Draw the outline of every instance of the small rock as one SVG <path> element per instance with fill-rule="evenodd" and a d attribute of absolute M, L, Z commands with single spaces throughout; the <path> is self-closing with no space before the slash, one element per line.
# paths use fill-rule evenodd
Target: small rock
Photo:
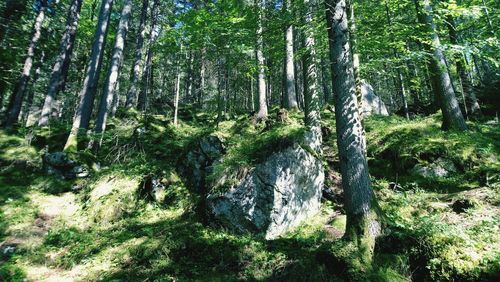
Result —
<path fill-rule="evenodd" d="M 472 208 L 476 205 L 470 200 L 468 199 L 461 199 L 456 201 L 452 204 L 452 208 L 454 212 L 458 213 L 462 213 L 466 212 L 467 209 Z"/>
<path fill-rule="evenodd" d="M 411 171 L 412 174 L 420 176 L 425 178 L 442 177 L 446 177 L 453 173 L 455 173 L 458 171 L 456 167 L 452 161 L 447 159 L 442 158 L 438 158 L 437 160 L 430 164 L 425 166 L 420 164 L 415 165 L 415 166 Z"/>

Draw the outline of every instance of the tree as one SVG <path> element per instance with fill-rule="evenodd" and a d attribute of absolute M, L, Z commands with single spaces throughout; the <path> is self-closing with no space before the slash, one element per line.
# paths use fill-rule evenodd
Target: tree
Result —
<path fill-rule="evenodd" d="M 121 69 L 124 53 L 125 41 L 129 25 L 129 19 L 131 14 L 133 2 L 132 0 L 125 0 L 124 3 L 116 36 L 113 51 L 111 56 L 111 60 L 102 93 L 98 111 L 94 130 L 96 134 L 100 134 L 104 132 L 106 125 L 107 117 L 110 110 L 110 105 L 111 107 Z"/>
<path fill-rule="evenodd" d="M 362 260 L 369 262 L 373 253 L 375 238 L 381 230 L 373 207 L 375 200 L 371 185 L 367 161 L 364 151 L 362 137 L 362 126 L 358 110 L 353 69 L 350 52 L 346 0 L 326 0 L 326 14 L 329 39 L 329 45 L 333 84 L 333 92 L 335 99 L 335 108 L 337 143 L 339 154 L 342 179 L 342 185 L 345 195 L 344 202 L 347 218 L 345 238 L 358 244 Z"/>
<path fill-rule="evenodd" d="M 51 78 L 50 79 L 47 94 L 42 109 L 41 115 L 38 124 L 40 126 L 46 126 L 53 111 L 54 106 L 54 102 L 68 71 L 75 40 L 83 0 L 73 0 L 68 12 L 66 28 L 61 40 L 60 51 L 52 70 Z"/>
<path fill-rule="evenodd" d="M 149 32 L 147 48 L 145 65 L 144 66 L 144 71 L 141 73 L 142 77 L 141 81 L 142 81 L 138 99 L 137 104 L 137 108 L 141 111 L 146 111 L 148 100 L 148 96 L 147 94 L 151 88 L 150 85 L 152 81 L 151 77 L 152 75 L 153 51 L 153 46 L 156 39 L 156 28 L 158 20 L 160 4 L 160 0 L 154 0 L 153 5 L 151 11 L 151 20 Z"/>
<path fill-rule="evenodd" d="M 142 72 L 143 56 L 144 49 L 145 29 L 146 21 L 148 12 L 149 0 L 143 0 L 142 4 L 140 22 L 138 27 L 138 31 L 135 52 L 135 58 L 134 63 L 132 69 L 131 78 L 131 82 L 130 87 L 127 94 L 125 106 L 126 108 L 130 108 L 136 106 L 138 94 L 137 85 L 141 76 Z"/>
<path fill-rule="evenodd" d="M 263 7 L 262 0 L 255 0 L 256 5 L 257 17 L 257 30 L 256 37 L 257 35 L 256 45 L 256 49 L 255 49 L 258 68 L 258 90 L 259 106 L 259 110 L 257 114 L 257 119 L 263 119 L 267 118 L 268 113 L 267 104 L 267 97 L 266 93 L 267 91 L 265 69 L 265 59 L 263 53 L 264 46 L 263 37 Z"/>
<path fill-rule="evenodd" d="M 463 131 L 467 130 L 467 126 L 456 98 L 451 79 L 447 67 L 436 25 L 433 18 L 433 11 L 430 0 L 414 0 L 417 11 L 418 18 L 421 24 L 426 27 L 427 30 L 430 35 L 431 43 L 428 47 L 429 47 L 432 53 L 431 64 L 432 69 L 431 74 L 436 83 L 437 89 L 436 97 L 439 101 L 443 116 L 442 129 L 445 130 L 453 129 Z"/>
<path fill-rule="evenodd" d="M 317 68 L 318 62 L 316 55 L 316 43 L 311 28 L 313 25 L 313 8 L 311 0 L 304 0 L 305 11 L 304 20 L 305 25 L 307 28 L 303 37 L 304 41 L 305 53 L 303 59 L 304 94 L 305 106 L 305 123 L 308 127 L 309 130 L 307 138 L 309 146 L 314 150 L 321 153 L 322 137 L 320 119 L 320 105 L 318 77 L 318 72 Z"/>
<path fill-rule="evenodd" d="M 293 25 L 287 23 L 285 29 L 285 67 L 284 71 L 285 75 L 285 106 L 289 109 L 298 109 L 297 96 L 295 86 L 295 77 L 294 56 L 294 52 Z M 286 14 L 287 17 L 290 17 L 291 13 L 291 0 L 283 0 L 283 10 Z M 288 23 L 288 18 L 286 19 Z"/>
<path fill-rule="evenodd" d="M 462 93 L 467 99 L 465 105 L 465 111 L 469 110 L 470 114 L 478 114 L 480 111 L 480 107 L 471 82 L 464 63 L 464 56 L 461 52 L 455 55 L 455 60 L 456 70 L 458 74 L 461 83 L 462 89 Z M 448 15 L 446 21 L 448 28 L 449 33 L 450 43 L 456 46 L 459 44 L 459 38 L 458 33 L 456 29 L 455 20 L 452 15 Z"/>
<path fill-rule="evenodd" d="M 15 87 L 9 103 L 7 117 L 5 123 L 5 128 L 11 128 L 17 121 L 22 107 L 22 103 L 25 95 L 30 78 L 37 44 L 41 36 L 42 26 L 45 18 L 47 7 L 47 0 L 41 0 L 36 15 L 32 30 L 32 37 L 28 47 L 27 55 L 23 67 L 21 75 Z"/>
<path fill-rule="evenodd" d="M 79 95 L 80 100 L 78 104 L 75 112 L 71 131 L 64 147 L 65 150 L 69 150 L 76 149 L 78 140 L 78 135 L 80 130 L 88 128 L 92 112 L 95 94 L 101 68 L 103 53 L 108 31 L 109 22 L 113 4 L 113 0 L 102 0 L 101 7 L 95 33 L 90 57 L 85 76 L 83 85 Z"/>

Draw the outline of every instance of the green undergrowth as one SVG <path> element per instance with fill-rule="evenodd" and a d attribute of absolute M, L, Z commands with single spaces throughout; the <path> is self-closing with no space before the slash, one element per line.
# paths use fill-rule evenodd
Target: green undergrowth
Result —
<path fill-rule="evenodd" d="M 447 191 L 454 192 L 488 185 L 493 187 L 499 184 L 498 172 L 500 165 L 498 158 L 500 151 L 500 133 L 498 124 L 476 123 L 469 123 L 469 130 L 465 132 L 444 132 L 440 130 L 441 115 L 435 115 L 428 117 L 420 117 L 409 122 L 400 117 L 371 117 L 365 121 L 366 126 L 369 164 L 371 174 L 376 177 L 388 179 L 401 185 L 405 188 L 421 187 L 425 189 L 443 192 Z M 450 160 L 458 170 L 447 177 L 420 177 L 411 173 L 415 165 L 427 166 L 440 159 Z"/>
<path fill-rule="evenodd" d="M 119 117 L 111 119 L 99 151 L 85 149 L 71 157 L 86 164 L 99 163 L 87 178 L 68 181 L 45 175 L 41 170 L 41 156 L 45 150 L 56 151 L 64 146 L 65 125 L 54 125 L 49 128 L 23 131 L 16 135 L 0 132 L 0 159 L 2 163 L 0 175 L 0 241 L 16 243 L 16 251 L 11 255 L 0 257 L 0 281 L 75 280 L 182 281 L 342 281 L 346 279 L 363 281 L 495 281 L 498 275 L 500 241 L 498 237 L 500 222 L 498 180 L 494 175 L 498 168 L 498 124 L 469 123 L 470 131 L 466 133 L 444 132 L 439 131 L 439 115 L 408 121 L 395 117 L 371 117 L 366 120 L 370 166 L 379 203 L 388 220 L 388 230 L 376 243 L 373 265 L 360 265 L 355 247 L 340 239 L 345 228 L 345 216 L 338 204 L 325 203 L 320 214 L 278 239 L 269 241 L 249 234 L 234 234 L 220 227 L 204 224 L 196 211 L 196 196 L 191 194 L 176 170 L 186 153 L 195 148 L 202 136 L 215 135 L 224 141 L 225 151 L 223 159 L 217 162 L 210 177 L 213 182 L 239 169 L 250 169 L 274 152 L 299 141 L 304 131 L 301 113 L 292 112 L 283 124 L 273 118 L 267 123 L 256 123 L 247 115 L 240 115 L 216 124 L 215 117 L 190 110 L 184 112 L 179 126 L 173 126 L 169 117 L 158 115 L 143 115 L 132 111 L 120 113 Z M 426 179 L 413 175 L 410 171 L 416 164 L 427 165 L 439 158 L 451 159 L 459 171 L 447 177 Z M 324 156 L 329 170 L 337 168 L 338 158 L 336 151 L 334 114 L 325 110 L 322 114 L 325 137 Z M 156 175 L 165 188 L 160 196 L 143 190 L 140 184 L 145 175 Z M 15 159 L 29 162 L 9 166 Z M 275 116 L 276 108 L 269 116 Z"/>

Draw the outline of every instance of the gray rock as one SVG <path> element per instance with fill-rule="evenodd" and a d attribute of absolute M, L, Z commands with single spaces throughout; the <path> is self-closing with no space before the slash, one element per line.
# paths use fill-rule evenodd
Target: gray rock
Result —
<path fill-rule="evenodd" d="M 446 177 L 452 174 L 457 172 L 457 169 L 453 162 L 450 160 L 442 158 L 438 158 L 437 160 L 432 163 L 428 165 L 417 164 L 411 171 L 411 174 L 427 178 L 442 177 Z"/>
<path fill-rule="evenodd" d="M 52 153 L 48 153 L 43 156 L 43 163 L 44 171 L 49 175 L 55 175 L 60 177 L 64 179 L 70 179 L 87 177 L 89 174 L 87 170 L 76 162 L 70 159 L 65 152 L 56 152 Z"/>
<path fill-rule="evenodd" d="M 247 232 L 263 234 L 267 240 L 278 237 L 291 228 L 298 225 L 318 212 L 320 208 L 324 178 L 324 170 L 321 161 L 317 159 L 298 145 L 294 145 L 279 152 L 273 154 L 264 162 L 258 165 L 243 178 L 240 183 L 231 187 L 229 191 L 209 194 L 207 198 L 207 206 L 209 214 L 217 221 L 227 227 L 242 232 Z"/>
<path fill-rule="evenodd" d="M 373 88 L 369 83 L 363 82 L 361 87 L 362 97 L 363 101 L 362 106 L 364 116 L 368 116 L 373 114 L 377 115 L 388 116 L 389 114 L 385 104 L 379 96 L 377 96 Z"/>
<path fill-rule="evenodd" d="M 194 192 L 203 194 L 206 190 L 205 178 L 210 173 L 211 173 L 214 162 L 222 156 L 224 152 L 224 146 L 221 140 L 216 136 L 206 136 L 201 139 L 193 150 L 189 151 L 178 166 L 178 170 L 185 180 L 189 188 Z"/>

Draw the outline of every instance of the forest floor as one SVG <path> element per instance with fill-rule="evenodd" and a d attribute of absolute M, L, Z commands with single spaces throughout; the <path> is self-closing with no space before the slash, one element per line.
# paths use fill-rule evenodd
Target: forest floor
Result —
<path fill-rule="evenodd" d="M 340 239 L 346 224 L 341 202 L 333 113 L 323 111 L 324 143 L 324 162 L 327 168 L 327 185 L 337 193 L 339 200 L 325 202 L 320 214 L 279 239 L 267 241 L 258 236 L 233 233 L 215 226 L 203 225 L 195 212 L 196 196 L 190 194 L 177 174 L 176 165 L 199 137 L 214 133 L 225 140 L 227 155 L 210 177 L 216 178 L 232 167 L 253 166 L 278 145 L 302 132 L 301 113 L 291 114 L 288 122 L 254 126 L 249 117 L 244 115 L 222 122 L 218 127 L 206 125 L 214 118 L 205 114 L 183 111 L 181 126 L 173 127 L 165 116 L 142 116 L 132 113 L 122 114 L 110 124 L 101 151 L 96 156 L 84 151 L 74 155 L 75 159 L 89 164 L 99 160 L 101 167 L 93 171 L 88 178 L 65 180 L 43 174 L 41 156 L 46 149 L 53 151 L 61 149 L 67 129 L 65 125 L 56 125 L 50 128 L 21 131 L 15 134 L 0 133 L 0 281 L 86 281 L 102 280 L 153 281 L 233 281 L 238 280 L 307 281 L 343 281 L 347 275 L 341 261 L 349 256 Z M 440 132 L 438 114 L 409 121 L 396 117 L 370 117 L 366 121 L 369 164 L 375 191 L 388 223 L 386 234 L 377 240 L 374 264 L 366 273 L 371 281 L 498 281 L 500 274 L 500 183 L 499 175 L 500 131 L 498 122 L 470 122 L 468 133 Z M 138 188 L 143 175 L 160 173 L 168 184 L 165 199 L 160 202 L 145 199 Z M 415 171 L 435 168 L 440 162 L 447 172 L 445 176 L 423 174 Z"/>

